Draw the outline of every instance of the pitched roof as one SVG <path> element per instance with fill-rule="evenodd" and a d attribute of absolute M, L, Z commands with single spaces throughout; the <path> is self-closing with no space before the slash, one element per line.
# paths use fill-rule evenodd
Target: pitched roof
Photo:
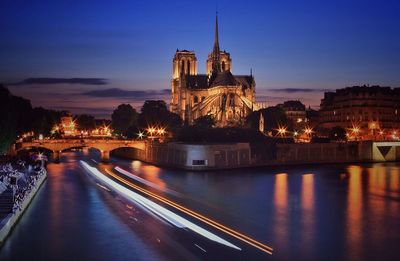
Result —
<path fill-rule="evenodd" d="M 240 84 L 235 78 L 230 71 L 225 71 L 223 72 L 219 72 L 212 75 L 210 79 L 210 87 L 221 86 L 227 86 L 238 85 Z"/>
<path fill-rule="evenodd" d="M 239 82 L 240 82 L 241 85 L 247 88 L 250 88 L 252 85 L 254 80 L 253 76 L 249 75 L 237 75 L 239 76 L 235 76 L 235 79 Z"/>
<path fill-rule="evenodd" d="M 208 88 L 208 79 L 207 75 L 203 74 L 198 74 L 200 75 L 185 75 L 185 86 L 190 89 L 204 89 Z"/>

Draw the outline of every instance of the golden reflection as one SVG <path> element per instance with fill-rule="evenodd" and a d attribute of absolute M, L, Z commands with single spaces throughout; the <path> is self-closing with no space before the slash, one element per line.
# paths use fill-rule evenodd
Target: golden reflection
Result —
<path fill-rule="evenodd" d="M 399 202 L 400 196 L 399 191 L 400 193 L 400 180 L 399 182 L 400 177 L 400 173 L 399 168 L 392 168 L 390 172 L 390 176 L 389 180 L 390 184 L 390 195 L 398 200 L 392 200 L 390 201 L 389 210 L 392 216 L 398 216 L 400 203 Z"/>
<path fill-rule="evenodd" d="M 348 241 L 349 249 L 352 249 L 354 256 L 358 256 L 361 250 L 362 233 L 362 208 L 363 204 L 362 199 L 362 167 L 353 165 L 349 166 L 347 170 L 349 174 L 348 194 L 347 203 L 347 221 L 348 237 Z"/>
<path fill-rule="evenodd" d="M 276 241 L 278 245 L 284 245 L 288 244 L 289 240 L 288 228 L 289 224 L 288 195 L 289 197 L 288 184 L 288 173 L 280 173 L 275 175 L 274 194 L 274 203 L 276 207 L 275 209 L 273 229 L 274 229 L 274 236 Z"/>
<path fill-rule="evenodd" d="M 387 187 L 386 180 L 386 172 L 387 168 L 386 167 L 381 165 L 382 164 L 375 164 L 372 168 L 368 169 L 369 176 L 368 179 L 368 190 L 370 194 L 378 196 L 384 196 L 386 192 Z"/>
<path fill-rule="evenodd" d="M 157 167 L 152 165 L 143 165 L 141 169 L 143 175 L 145 179 L 157 185 L 161 188 L 165 188 L 167 187 L 165 182 L 159 177 L 160 173 L 160 168 Z"/>
<path fill-rule="evenodd" d="M 303 175 L 302 176 L 302 197 L 301 195 L 302 208 L 308 210 L 312 210 L 314 206 L 314 174 L 305 174 Z"/>
<path fill-rule="evenodd" d="M 302 209 L 301 224 L 302 236 L 301 238 L 303 251 L 308 252 L 307 256 L 312 254 L 313 248 L 313 244 L 315 229 L 315 217 L 314 206 L 315 202 L 314 197 L 314 174 L 302 174 L 301 198 L 301 205 Z"/>
<path fill-rule="evenodd" d="M 275 175 L 274 201 L 276 206 L 283 208 L 287 208 L 288 194 L 287 173 L 280 173 Z"/>
<path fill-rule="evenodd" d="M 134 160 L 133 162 L 132 160 L 131 166 L 133 171 L 137 173 L 139 172 L 142 165 L 142 162 L 138 160 Z"/>
<path fill-rule="evenodd" d="M 391 192 L 400 192 L 400 176 L 399 169 L 397 168 L 392 168 L 390 172 L 390 186 Z"/>

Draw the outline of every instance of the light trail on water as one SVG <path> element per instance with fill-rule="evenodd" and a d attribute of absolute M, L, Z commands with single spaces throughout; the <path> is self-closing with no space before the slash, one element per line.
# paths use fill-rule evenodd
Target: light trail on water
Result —
<path fill-rule="evenodd" d="M 238 250 L 242 249 L 224 239 L 201 227 L 184 218 L 138 194 L 130 190 L 114 181 L 106 176 L 102 173 L 96 168 L 92 167 L 87 163 L 81 160 L 80 162 L 86 170 L 90 173 L 96 178 L 100 180 L 115 190 L 149 210 L 153 213 L 167 221 L 173 225 L 179 228 L 187 228 L 198 234 L 199 234 L 213 241 Z M 122 178 L 120 182 L 123 182 Z"/>
<path fill-rule="evenodd" d="M 106 169 L 105 170 L 109 175 L 128 186 L 143 193 L 164 203 L 187 214 L 188 215 L 209 225 L 229 235 L 234 237 L 239 240 L 248 244 L 262 251 L 272 255 L 273 248 L 262 243 L 245 235 L 209 218 L 172 201 L 156 194 L 140 187 L 126 180 Z"/>

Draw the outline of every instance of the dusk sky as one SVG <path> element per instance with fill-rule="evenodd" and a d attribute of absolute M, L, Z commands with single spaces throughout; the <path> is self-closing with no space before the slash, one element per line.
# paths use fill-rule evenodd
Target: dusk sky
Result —
<path fill-rule="evenodd" d="M 172 59 L 177 48 L 195 51 L 198 61 L 199 73 L 205 73 L 205 63 L 208 53 L 212 50 L 216 7 L 218 5 L 220 47 L 231 53 L 234 74 L 249 74 L 251 67 L 257 83 L 256 92 L 258 101 L 266 101 L 272 105 L 288 99 L 300 99 L 305 105 L 318 106 L 325 90 L 365 84 L 400 87 L 400 0 L 370 1 L 337 0 L 333 1 L 123 1 L 31 1 L 1 0 L 0 5 L 1 14 L 0 19 L 0 80 L 15 94 L 31 99 L 33 106 L 69 110 L 74 113 L 87 113 L 102 117 L 108 117 L 112 110 L 121 103 L 129 103 L 138 108 L 145 99 L 164 99 L 169 102 Z"/>

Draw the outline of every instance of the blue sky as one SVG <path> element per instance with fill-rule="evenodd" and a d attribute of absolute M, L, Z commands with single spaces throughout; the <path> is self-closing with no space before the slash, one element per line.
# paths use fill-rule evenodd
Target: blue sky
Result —
<path fill-rule="evenodd" d="M 138 107 L 143 99 L 160 97 L 168 100 L 169 94 L 164 90 L 170 88 L 172 56 L 177 48 L 194 50 L 197 54 L 199 73 L 205 73 L 205 60 L 212 47 L 216 5 L 219 11 L 220 46 L 231 53 L 234 74 L 248 74 L 251 67 L 256 78 L 258 100 L 273 104 L 291 98 L 301 99 L 306 105 L 318 106 L 324 90 L 340 88 L 351 85 L 372 84 L 400 87 L 400 1 L 357 1 L 353 0 L 321 1 L 288 1 L 70 1 L 15 1 L 1 0 L 0 5 L 2 12 L 0 19 L 0 82 L 7 84 L 13 93 L 30 98 L 35 106 L 42 105 L 46 107 L 69 109 L 74 112 L 80 112 L 86 108 L 94 114 L 105 116 L 121 102 L 129 102 Z M 97 78 L 106 79 L 106 85 L 67 83 L 23 84 L 23 79 L 44 77 L 61 78 Z M 111 95 L 105 97 L 104 93 L 98 97 L 86 93 L 96 90 L 103 90 Z M 128 91 L 127 96 L 112 94 L 109 89 Z M 131 91 L 140 91 L 137 96 Z"/>

